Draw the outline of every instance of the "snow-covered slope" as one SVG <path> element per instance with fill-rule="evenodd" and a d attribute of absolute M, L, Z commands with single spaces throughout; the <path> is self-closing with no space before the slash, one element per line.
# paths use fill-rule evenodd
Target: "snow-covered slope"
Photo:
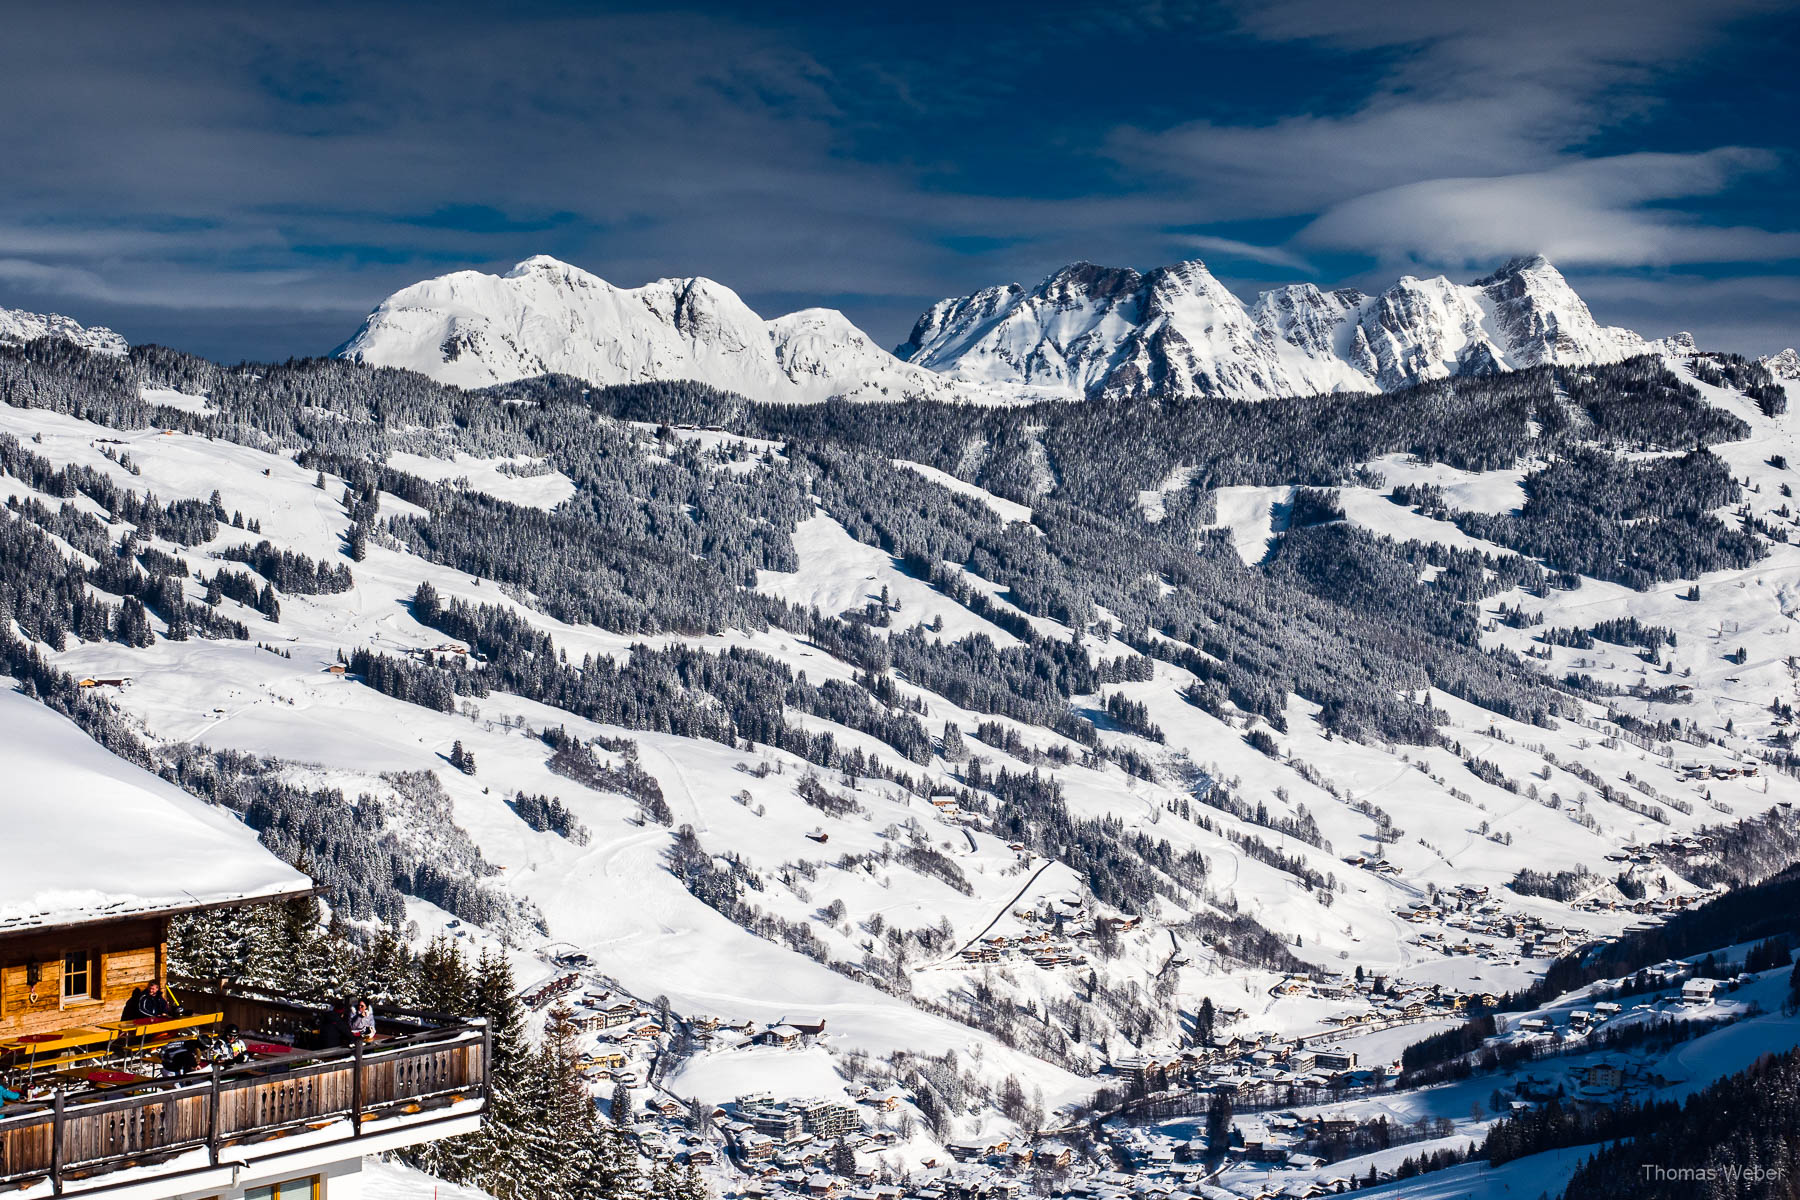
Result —
<path fill-rule="evenodd" d="M 1541 257 L 1520 258 L 1470 285 L 1406 276 L 1375 297 L 1350 289 L 1327 292 L 1306 284 L 1273 289 L 1247 307 L 1196 261 L 1140 273 L 1079 263 L 1058 272 L 1030 291 L 1014 284 L 940 302 L 922 315 L 898 356 L 949 375 L 994 387 L 1031 386 L 1055 389 L 1067 397 L 1167 394 L 1251 399 L 1326 392 L 1390 390 L 1424 380 L 1552 363 L 1612 362 L 1644 351 L 1644 341 L 1631 331 L 1600 326 L 1557 270 Z"/>
<path fill-rule="evenodd" d="M 862 400 L 917 399 L 980 400 L 974 389 L 894 358 L 833 309 L 809 309 L 765 322 L 730 289 L 707 278 L 663 279 L 627 290 L 548 256 L 535 256 L 499 276 L 464 270 L 409 286 L 385 300 L 337 354 L 360 362 L 415 370 L 456 386 L 476 388 L 557 372 L 603 385 L 662 380 L 696 380 L 764 402 L 814 402 L 840 396 Z"/>
<path fill-rule="evenodd" d="M 133 677 L 104 695 L 119 723 L 161 761 L 203 748 L 252 756 L 308 792 L 333 789 L 367 808 L 408 850 L 467 844 L 494 870 L 457 879 L 496 898 L 491 919 L 408 894 L 405 916 L 430 935 L 510 942 L 522 984 L 568 970 L 571 950 L 589 996 L 626 997 L 648 1019 L 664 996 L 661 1034 L 589 1029 L 581 1051 L 624 1054 L 644 1097 L 712 1107 L 742 1095 L 852 1097 L 893 1087 L 897 1107 L 863 1105 L 901 1171 L 947 1161 L 944 1142 L 1063 1128 L 1059 1108 L 1118 1085 L 1114 1067 L 1192 1047 L 1191 1016 L 1213 1005 L 1231 1033 L 1332 1041 L 1377 1066 L 1449 1022 L 1453 995 L 1522 987 L 1552 954 L 1686 903 L 1700 890 L 1659 861 L 1650 848 L 1800 801 L 1800 780 L 1760 764 L 1790 722 L 1792 615 L 1800 612 L 1800 546 L 1782 539 L 1746 566 L 1639 590 L 1590 579 L 1542 594 L 1513 586 L 1479 602 L 1482 645 L 1612 690 L 1555 721 L 1531 725 L 1436 689 L 1420 693 L 1443 737 L 1427 745 L 1343 736 L 1312 701 L 1275 699 L 1277 721 L 1223 696 L 1208 705 L 1202 647 L 1179 663 L 1136 659 L 1103 610 L 1064 625 L 990 560 L 959 548 L 937 562 L 895 556 L 866 512 L 873 488 L 846 496 L 809 475 L 790 508 L 762 518 L 779 555 L 735 584 L 824 614 L 848 612 L 870 640 L 917 634 L 933 655 L 984 634 L 999 665 L 1035 637 L 1118 669 L 1094 693 L 1055 694 L 1095 730 L 1091 745 L 1013 714 L 982 691 L 898 670 L 873 678 L 862 645 L 800 634 L 779 623 L 646 630 L 627 615 L 570 624 L 551 588 L 533 591 L 472 557 L 537 526 L 541 509 L 588 537 L 619 539 L 583 512 L 620 513 L 647 497 L 676 497 L 666 528 L 712 520 L 726 537 L 746 535 L 706 510 L 742 477 L 800 460 L 800 446 L 715 430 L 662 429 L 581 414 L 612 474 L 583 477 L 589 458 L 550 437 L 476 435 L 448 419 L 397 424 L 364 452 L 396 473 L 368 498 L 357 478 L 296 460 L 290 442 L 244 435 L 250 417 L 283 410 L 247 401 L 237 381 L 193 395 L 141 382 L 145 398 L 186 408 L 200 427 L 106 424 L 104 413 L 0 404 L 0 434 L 17 439 L 0 484 L 0 529 L 41 529 L 68 557 L 156 564 L 180 597 L 246 627 L 240 636 L 176 635 L 161 610 L 146 615 L 147 637 L 109 637 L 106 620 L 32 648 L 45 664 L 77 676 Z M 593 678 L 641 653 L 693 652 L 691 676 L 649 674 L 633 697 L 675 710 L 654 685 L 704 677 L 706 664 L 754 654 L 792 675 L 780 719 L 905 776 L 821 769 L 790 746 L 735 736 L 727 741 L 657 726 L 657 711 L 554 708 L 555 693 L 525 691 L 510 656 L 459 653 L 420 610 L 420 585 L 446 605 L 492 605 Z M 1506 513 L 1524 502 L 1525 466 L 1462 471 L 1392 454 L 1337 489 L 1346 524 L 1396 538 L 1509 554 L 1395 494 L 1430 483 L 1452 509 Z M 124 808 L 98 749 L 20 693 L 0 692 L 0 759 L 27 769 L 10 783 L 38 794 L 62 787 Z M 1716 447 L 1733 478 L 1749 479 L 1743 517 L 1794 529 L 1776 459 L 1800 459 L 1796 418 L 1699 380 L 1693 366 L 1669 350 L 1669 366 L 1707 402 L 1742 418 L 1744 439 Z M 1060 536 L 1057 493 L 1035 511 L 940 468 L 846 457 L 955 499 L 957 529 L 984 530 L 984 546 L 1025 547 Z M 1296 352 L 1332 345 L 1366 302 L 1297 288 L 1216 335 L 1225 344 L 1272 328 Z M 1247 561 L 1289 530 L 1294 484 L 1218 488 L 1211 511 Z M 105 488 L 50 489 L 48 468 L 77 467 L 121 490 L 193 503 L 246 521 L 174 541 L 174 522 L 137 528 Z M 262 575 L 271 549 L 346 571 L 339 590 L 289 588 L 269 613 L 207 587 L 221 572 Z M 382 654 L 430 677 L 441 659 L 487 681 L 443 706 L 331 670 L 343 655 Z M 1080 842 L 1031 841 L 1030 826 L 1002 824 L 998 772 L 1056 787 Z M 1091 857 L 1119 830 L 1186 873 L 1135 898 L 1096 890 L 1137 869 L 1131 856 Z M 1545 633 L 1629 618 L 1666 628 L 1674 637 L 1647 656 L 1604 640 L 1583 648 Z M 799 362 L 810 339 L 837 345 L 845 328 L 825 313 L 771 324 L 776 361 Z M 1157 302 L 1184 321 L 1230 311 L 1203 281 L 1170 277 Z M 1524 871 L 1597 871 L 1592 893 L 1566 901 L 1508 886 Z M 1206 484 L 1185 466 L 1139 497 L 1146 518 L 1175 526 L 1178 494 Z M 723 1135 L 642 1121 L 641 1144 L 721 1146 Z M 388 519 L 430 516 L 449 549 L 398 537 Z M 526 797 L 555 799 L 580 835 L 526 817 Z M 559 769 L 552 744 L 575 739 L 604 774 Z M 796 1045 L 757 1044 L 774 1026 L 803 1021 L 821 1031 Z M 1508 344 L 1567 352 L 1548 323 Z M 119 572 L 94 570 L 88 590 L 111 609 Z M 903 765 L 879 732 L 918 725 Z M 698 883 L 729 873 L 744 883 L 728 904 Z M 1442 1112 L 1466 1114 L 1493 1084 L 1457 1091 Z M 1381 997 L 1350 983 L 1355 970 L 1397 986 Z M 1404 1099 L 1409 1124 L 1446 1093 Z M 445 481 L 439 510 L 424 508 L 423 480 Z M 957 1096 L 929 1123 L 920 1097 Z M 1619 879 L 1629 877 L 1650 911 L 1633 912 Z M 1422 899 L 1486 889 L 1421 914 Z M 647 809 L 642 779 L 653 781 L 665 814 Z M 871 723 L 858 706 L 879 704 L 894 726 Z M 898 525 L 923 499 L 877 515 Z M 1651 736 L 1608 723 L 1609 707 Z M 447 504 L 466 490 L 496 504 Z"/>
<path fill-rule="evenodd" d="M 0 308 L 0 345 L 20 345 L 45 336 L 62 338 L 93 352 L 122 356 L 130 347 L 124 337 L 109 329 L 100 326 L 86 327 L 71 318 L 58 314 L 42 314 L 21 310 Z"/>

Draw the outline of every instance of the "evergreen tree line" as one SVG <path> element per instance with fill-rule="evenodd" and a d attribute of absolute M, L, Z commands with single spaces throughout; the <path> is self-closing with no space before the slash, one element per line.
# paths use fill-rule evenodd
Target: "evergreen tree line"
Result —
<path fill-rule="evenodd" d="M 1677 645 L 1677 636 L 1673 631 L 1665 627 L 1641 623 L 1636 617 L 1607 619 L 1587 628 L 1552 628 L 1544 630 L 1538 637 L 1545 644 L 1581 649 L 1592 649 L 1597 641 L 1624 646 L 1638 646 L 1654 652 L 1664 645 L 1673 646 Z"/>
<path fill-rule="evenodd" d="M 56 650 L 64 649 L 70 636 L 91 642 L 112 640 L 134 648 L 154 643 L 150 614 L 163 619 L 170 640 L 185 640 L 191 636 L 246 639 L 247 627 L 210 607 L 187 600 L 180 561 L 160 553 L 149 559 L 152 570 L 141 569 L 135 538 L 115 545 L 97 519 L 68 505 L 53 511 L 37 500 L 8 497 L 0 521 L 0 611 L 13 619 L 27 636 Z M 58 539 L 91 558 L 91 567 L 67 555 Z M 115 606 L 88 589 L 121 598 Z"/>
<path fill-rule="evenodd" d="M 221 516 L 214 504 L 188 498 L 163 505 L 154 495 L 121 487 L 101 471 L 75 464 L 57 469 L 46 459 L 27 450 L 12 434 L 0 434 L 0 472 L 10 475 L 43 494 L 70 500 L 79 496 L 92 500 L 115 522 L 131 523 L 143 539 L 158 537 L 186 546 L 207 542 L 217 534 Z"/>
<path fill-rule="evenodd" d="M 1689 360 L 1689 367 L 1699 379 L 1713 386 L 1740 390 L 1756 402 L 1765 416 L 1774 417 L 1784 414 L 1787 409 L 1786 391 L 1763 363 L 1730 353 L 1709 353 L 1695 356 Z"/>
<path fill-rule="evenodd" d="M 349 564 L 318 562 L 301 553 L 278 549 L 265 540 L 252 547 L 239 545 L 225 548 L 220 557 L 248 564 L 281 592 L 291 594 L 333 594 L 349 590 L 355 584 Z"/>
<path fill-rule="evenodd" d="M 1031 504 L 1044 493 L 1047 464 L 1059 499 L 1119 517 L 1135 511 L 1137 493 L 1157 489 L 1178 469 L 1188 472 L 1188 485 L 1177 504 L 1221 486 L 1290 484 L 1329 487 L 1349 482 L 1359 464 L 1399 452 L 1472 471 L 1506 469 L 1537 453 L 1560 451 L 1576 440 L 1595 436 L 1635 448 L 1683 449 L 1747 436 L 1744 422 L 1706 404 L 1692 387 L 1677 380 L 1652 356 L 1599 367 L 1540 367 L 1509 373 L 1426 382 L 1362 402 L 1335 395 L 1239 402 L 1202 398 L 1091 401 L 993 409 L 915 402 L 875 406 L 844 402 L 802 406 L 721 406 L 721 420 L 737 416 L 736 430 L 762 437 L 855 446 L 937 467 L 1013 500 Z"/>
<path fill-rule="evenodd" d="M 1720 570 L 1748 567 L 1767 551 L 1753 534 L 1726 525 L 1708 511 L 1737 501 L 1739 489 L 1726 464 L 1708 451 L 1696 450 L 1682 456 L 1634 462 L 1591 448 L 1583 448 L 1532 473 L 1525 479 L 1526 503 L 1518 514 L 1456 513 L 1456 524 L 1472 536 L 1503 544 L 1562 569 L 1644 590 L 1659 582 Z"/>

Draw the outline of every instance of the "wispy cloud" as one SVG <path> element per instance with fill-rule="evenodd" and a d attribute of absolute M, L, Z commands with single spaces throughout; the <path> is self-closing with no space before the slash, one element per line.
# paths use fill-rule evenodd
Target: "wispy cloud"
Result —
<path fill-rule="evenodd" d="M 1177 234 L 1171 240 L 1176 244 L 1192 248 L 1205 253 L 1243 259 L 1286 268 L 1309 274 L 1316 273 L 1314 267 L 1299 254 L 1277 246 L 1260 245 L 1230 238 L 1198 234 Z"/>
<path fill-rule="evenodd" d="M 1723 148 L 1699 154 L 1638 154 L 1577 161 L 1543 171 L 1491 177 L 1436 179 L 1377 191 L 1334 205 L 1303 229 L 1294 240 L 1302 246 L 1366 252 L 1391 262 L 1478 266 L 1517 253 L 1538 252 L 1566 265 L 1653 266 L 1767 261 L 1800 258 L 1800 232 L 1705 224 L 1667 202 L 1714 195 L 1753 175 L 1774 169 L 1776 156 L 1761 150 Z"/>

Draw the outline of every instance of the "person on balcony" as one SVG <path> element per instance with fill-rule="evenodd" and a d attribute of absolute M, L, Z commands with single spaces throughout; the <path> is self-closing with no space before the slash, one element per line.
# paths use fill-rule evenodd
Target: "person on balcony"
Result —
<path fill-rule="evenodd" d="M 175 1007 L 164 993 L 160 981 L 152 980 L 145 988 L 134 991 L 128 1000 L 122 1015 L 124 1020 L 165 1020 L 176 1014 Z"/>
<path fill-rule="evenodd" d="M 375 1020 L 368 1001 L 364 999 L 359 1001 L 349 1023 L 349 1033 L 354 1040 L 364 1042 L 372 1041 L 376 1033 Z"/>
<path fill-rule="evenodd" d="M 193 1073 L 198 1070 L 204 1048 L 197 1039 L 185 1039 L 165 1045 L 160 1052 L 162 1074 L 166 1077 L 175 1077 Z"/>
<path fill-rule="evenodd" d="M 203 1032 L 195 1039 L 198 1065 L 224 1067 L 238 1064 L 247 1060 L 248 1053 L 237 1033 L 235 1025 L 228 1025 L 222 1033 Z"/>
<path fill-rule="evenodd" d="M 235 1024 L 226 1024 L 213 1049 L 213 1061 L 221 1065 L 237 1065 L 246 1062 L 249 1056 L 248 1048 Z"/>
<path fill-rule="evenodd" d="M 5 1104 L 23 1099 L 22 1094 L 9 1088 L 4 1084 L 0 1082 L 0 1110 L 4 1110 Z"/>
<path fill-rule="evenodd" d="M 319 1048 L 324 1049 L 340 1048 L 349 1045 L 352 1037 L 350 1023 L 345 1004 L 341 1001 L 334 1003 L 330 1012 L 322 1021 L 319 1033 Z"/>

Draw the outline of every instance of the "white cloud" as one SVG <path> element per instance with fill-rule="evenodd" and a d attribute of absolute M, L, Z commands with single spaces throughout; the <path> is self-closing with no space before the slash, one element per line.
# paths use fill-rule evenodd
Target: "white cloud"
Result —
<path fill-rule="evenodd" d="M 1558 263 L 1621 266 L 1740 262 L 1800 257 L 1800 232 L 1702 225 L 1665 202 L 1719 194 L 1746 177 L 1773 167 L 1776 160 L 1764 151 L 1728 147 L 1697 154 L 1635 154 L 1571 162 L 1546 170 L 1498 176 L 1433 179 L 1375 191 L 1331 206 L 1295 236 L 1297 246 L 1370 253 L 1389 263 L 1415 263 L 1439 267 L 1480 266 L 1516 253 L 1542 253 Z"/>
<path fill-rule="evenodd" d="M 1229 238 L 1197 234 L 1181 234 L 1172 239 L 1175 243 L 1206 253 L 1238 258 L 1284 267 L 1310 274 L 1315 270 L 1303 257 L 1281 247 L 1260 245 Z"/>
<path fill-rule="evenodd" d="M 1349 78 L 1368 70 L 1369 83 L 1360 101 L 1317 105 L 1312 80 L 1296 80 L 1296 97 L 1288 112 L 1261 120 L 1224 120 L 1209 114 L 1155 128 L 1128 125 L 1113 131 L 1105 150 L 1132 179 L 1155 178 L 1186 189 L 1202 220 L 1312 214 L 1355 197 L 1426 181 L 1541 172 L 1587 154 L 1594 137 L 1656 110 L 1668 77 L 1698 61 L 1745 17 L 1776 11 L 1780 0 L 1721 0 L 1706 7 L 1627 0 L 1521 0 L 1503 5 L 1444 3 L 1440 0 L 1391 0 L 1375 7 L 1331 0 L 1240 0 L 1239 31 L 1264 43 L 1306 45 L 1348 55 Z"/>

